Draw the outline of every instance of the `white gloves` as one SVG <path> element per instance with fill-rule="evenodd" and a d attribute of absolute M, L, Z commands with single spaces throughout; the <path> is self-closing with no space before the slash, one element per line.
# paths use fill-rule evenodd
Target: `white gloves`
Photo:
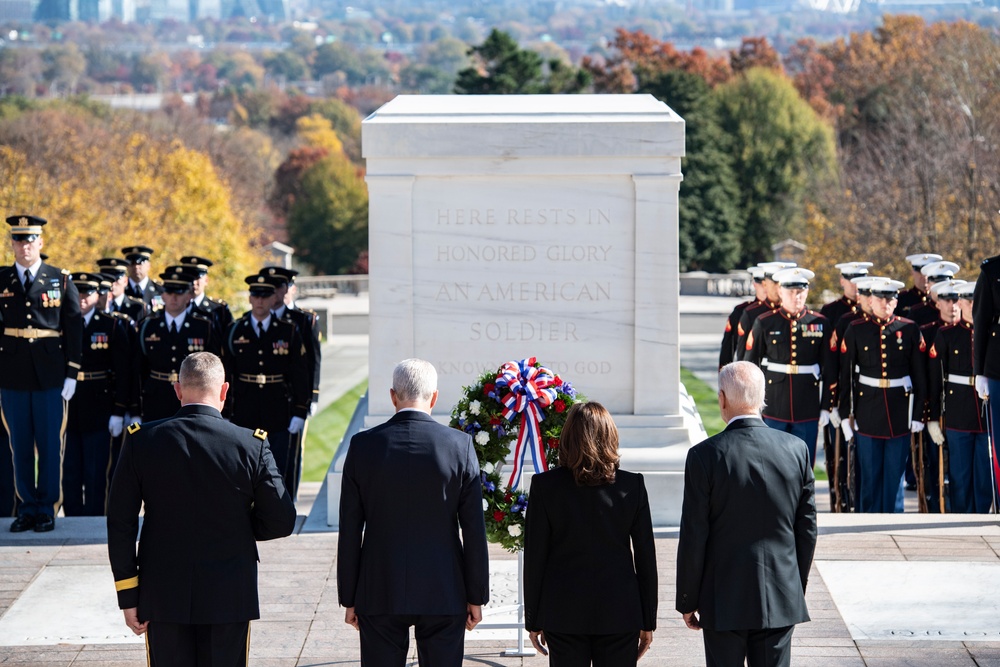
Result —
<path fill-rule="evenodd" d="M 851 427 L 850 420 L 846 419 L 842 419 L 840 425 L 840 427 L 845 437 L 845 441 L 849 441 L 853 438 L 854 432 L 853 428 Z"/>
<path fill-rule="evenodd" d="M 983 375 L 975 375 L 975 387 L 978 394 L 981 399 L 985 400 L 989 397 L 988 379 Z"/>
<path fill-rule="evenodd" d="M 315 402 L 311 402 L 309 406 L 308 415 L 311 417 L 315 415 L 317 409 L 317 405 L 319 405 Z"/>
<path fill-rule="evenodd" d="M 840 428 L 842 420 L 839 414 L 839 410 L 835 406 L 830 412 L 829 419 L 831 425 L 835 428 Z"/>
<path fill-rule="evenodd" d="M 930 437 L 935 444 L 939 446 L 944 445 L 945 437 L 938 421 L 933 421 L 928 423 L 927 424 L 927 430 Z"/>
<path fill-rule="evenodd" d="M 831 423 L 831 415 L 830 411 L 825 410 L 821 410 L 819 417 L 819 427 L 824 427 Z"/>
<path fill-rule="evenodd" d="M 300 417 L 294 416 L 291 420 L 287 430 L 292 434 L 296 434 L 302 431 L 305 423 L 304 419 Z"/>
<path fill-rule="evenodd" d="M 921 421 L 911 421 L 911 428 L 910 426 L 911 433 L 919 433 L 924 430 L 925 424 Z"/>
<path fill-rule="evenodd" d="M 112 415 L 109 419 L 108 429 L 112 437 L 117 437 L 122 434 L 124 423 L 124 417 Z"/>
<path fill-rule="evenodd" d="M 142 420 L 140 416 L 136 415 L 137 416 L 132 416 L 127 412 L 124 417 L 124 423 L 127 424 L 137 423 L 138 424 L 142 424 Z"/>
<path fill-rule="evenodd" d="M 75 393 L 77 382 L 76 378 L 66 378 L 64 381 L 64 385 L 61 394 L 62 398 L 67 402 L 71 400 Z"/>

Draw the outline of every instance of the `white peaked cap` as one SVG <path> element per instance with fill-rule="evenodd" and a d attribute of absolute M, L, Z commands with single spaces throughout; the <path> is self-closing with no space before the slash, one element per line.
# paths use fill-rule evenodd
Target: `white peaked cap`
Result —
<path fill-rule="evenodd" d="M 885 295 L 896 294 L 905 287 L 904 283 L 889 278 L 879 277 L 873 279 L 868 288 L 874 296 L 881 296 Z"/>
<path fill-rule="evenodd" d="M 968 300 L 972 300 L 976 285 L 975 282 L 968 281 L 958 286 L 956 291 L 959 297 Z"/>
<path fill-rule="evenodd" d="M 949 279 L 935 284 L 930 289 L 939 297 L 945 294 L 952 294 L 957 295 L 959 286 L 966 284 L 966 281 L 962 280 Z"/>
<path fill-rule="evenodd" d="M 914 268 L 919 268 L 930 263 L 942 260 L 944 258 L 938 254 L 928 253 L 919 253 L 907 256 L 906 259 Z"/>
<path fill-rule="evenodd" d="M 846 262 L 836 264 L 835 268 L 839 269 L 843 275 L 863 275 L 868 273 L 868 268 L 873 266 L 873 262 Z"/>
<path fill-rule="evenodd" d="M 762 262 L 757 265 L 765 271 L 765 277 L 771 276 L 776 272 L 788 268 L 793 268 L 797 266 L 795 262 L 783 262 L 776 261 L 772 262 Z"/>
<path fill-rule="evenodd" d="M 953 262 L 947 261 L 936 261 L 921 267 L 921 273 L 926 276 L 946 276 L 950 278 L 956 274 L 960 269 L 959 265 Z"/>
<path fill-rule="evenodd" d="M 755 279 L 760 279 L 764 277 L 765 273 L 763 268 L 758 266 L 751 266 L 746 269 L 751 275 Z"/>
<path fill-rule="evenodd" d="M 793 286 L 795 285 L 808 286 L 809 282 L 815 277 L 814 271 L 799 267 L 783 269 L 774 273 L 771 279 L 783 286 Z"/>

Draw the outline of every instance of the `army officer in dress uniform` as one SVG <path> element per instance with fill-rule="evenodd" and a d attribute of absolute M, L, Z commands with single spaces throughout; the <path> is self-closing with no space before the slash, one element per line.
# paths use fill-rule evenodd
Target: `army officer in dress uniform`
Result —
<path fill-rule="evenodd" d="M 295 277 L 298 271 L 281 267 L 266 267 L 259 273 L 276 280 L 274 313 L 277 318 L 293 321 L 298 328 L 306 349 L 306 361 L 308 381 L 312 393 L 309 408 L 309 416 L 314 413 L 319 397 L 319 389 L 321 366 L 321 350 L 320 335 L 317 315 L 314 311 L 297 308 L 291 296 Z M 297 492 L 301 475 L 302 458 L 306 428 L 303 424 L 301 429 L 293 432 L 290 441 L 290 462 L 286 472 L 286 485 L 293 498 L 297 498 Z"/>
<path fill-rule="evenodd" d="M 256 541 L 285 537 L 294 529 L 296 513 L 271 456 L 265 431 L 240 428 L 222 419 L 220 411 L 228 389 L 221 360 L 209 353 L 194 353 L 181 362 L 176 398 L 182 406 L 173 418 L 153 424 L 131 424 L 111 488 L 107 520 L 108 548 L 119 604 L 130 630 L 147 636 L 147 660 L 156 667 L 191 667 L 197 665 L 246 666 L 249 658 L 250 621 L 259 617 Z M 145 517 L 139 537 L 139 511 L 145 503 Z"/>
<path fill-rule="evenodd" d="M 174 415 L 179 407 L 173 386 L 177 381 L 180 364 L 187 355 L 198 351 L 220 352 L 220 344 L 211 321 L 198 313 L 188 313 L 188 306 L 193 294 L 192 289 L 193 275 L 176 271 L 162 274 L 164 308 L 142 320 L 134 347 L 133 367 L 137 369 L 141 388 L 141 421 L 159 420 Z"/>
<path fill-rule="evenodd" d="M 128 284 L 126 288 L 126 295 L 143 301 L 148 312 L 159 310 L 163 307 L 163 286 L 149 278 L 151 256 L 154 251 L 149 246 L 137 245 L 120 249 L 128 264 Z"/>
<path fill-rule="evenodd" d="M 975 283 L 967 282 L 956 287 L 961 318 L 953 324 L 941 326 L 929 352 L 929 419 L 927 429 L 934 443 L 940 447 L 947 440 L 949 459 L 949 492 L 952 512 L 967 513 L 988 513 L 996 498 L 991 470 L 987 425 L 983 400 L 976 394 L 973 366 L 973 311 Z"/>
<path fill-rule="evenodd" d="M 224 301 L 207 296 L 206 289 L 208 282 L 208 270 L 215 264 L 210 260 L 199 256 L 188 255 L 180 258 L 179 263 L 195 276 L 193 284 L 193 295 L 191 307 L 199 309 L 210 316 L 215 322 L 221 337 L 227 332 L 233 321 L 233 316 L 228 304 Z"/>
<path fill-rule="evenodd" d="M 117 258 L 102 258 L 97 260 L 98 271 L 110 277 L 112 281 L 111 291 L 105 305 L 104 312 L 118 312 L 125 313 L 135 326 L 144 318 L 148 311 L 145 302 L 140 298 L 131 297 L 126 294 L 126 289 L 129 284 L 127 276 L 129 264 L 126 260 Z"/>
<path fill-rule="evenodd" d="M 122 436 L 124 417 L 130 401 L 129 390 L 132 385 L 130 373 L 130 338 L 125 320 L 99 311 L 97 304 L 101 274 L 77 273 L 71 277 L 78 290 L 83 323 L 82 369 L 77 374 L 78 390 L 69 404 L 62 482 L 65 516 L 99 516 L 104 514 L 110 466 L 112 439 Z"/>
<path fill-rule="evenodd" d="M 898 291 L 905 285 L 895 280 L 876 278 L 870 282 L 872 316 L 868 318 L 856 319 L 848 327 L 841 343 L 839 413 L 843 417 L 841 425 L 846 441 L 857 435 L 857 453 L 861 476 L 858 512 L 889 513 L 902 510 L 897 503 L 911 435 L 923 430 L 923 402 L 926 395 L 926 346 L 915 322 L 894 315 Z"/>
<path fill-rule="evenodd" d="M 259 275 L 246 277 L 249 288 L 251 310 L 230 326 L 225 339 L 224 360 L 230 385 L 230 418 L 233 423 L 249 428 L 262 428 L 270 433 L 270 442 L 277 466 L 287 480 L 291 474 L 290 467 L 299 463 L 290 450 L 291 436 L 301 431 L 308 413 L 310 390 L 303 343 L 297 326 L 290 321 L 277 318 L 271 311 L 275 298 L 275 279 Z"/>
<path fill-rule="evenodd" d="M 0 319 L 3 323 L 3 336 L 0 340 L 0 404 L 11 442 L 17 495 L 20 500 L 17 517 L 10 526 L 13 533 L 32 529 L 41 533 L 53 529 L 61 495 L 60 478 L 66 404 L 74 395 L 81 366 L 82 321 L 77 289 L 69 279 L 69 272 L 44 263 L 39 256 L 43 244 L 42 229 L 47 221 L 34 216 L 20 215 L 6 218 L 10 226 L 15 264 L 0 270 Z"/>
<path fill-rule="evenodd" d="M 811 466 L 815 465 L 816 447 L 823 395 L 826 385 L 823 380 L 823 366 L 831 330 L 828 320 L 817 312 L 804 307 L 808 296 L 809 282 L 815 275 L 812 271 L 802 268 L 790 268 L 773 273 L 773 280 L 779 284 L 780 308 L 757 318 L 747 339 L 744 360 L 760 365 L 766 376 L 765 406 L 763 412 L 763 420 L 769 427 L 798 436 L 808 445 Z"/>

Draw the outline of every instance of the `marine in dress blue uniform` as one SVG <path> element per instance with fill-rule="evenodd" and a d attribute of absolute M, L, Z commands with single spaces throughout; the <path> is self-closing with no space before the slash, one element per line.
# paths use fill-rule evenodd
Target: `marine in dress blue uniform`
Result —
<path fill-rule="evenodd" d="M 991 394 L 994 400 L 988 400 L 988 428 L 991 447 L 991 465 L 995 480 L 1000 480 L 1000 464 L 997 457 L 997 425 L 1000 418 L 1000 255 L 986 259 L 982 262 L 974 293 L 973 311 L 974 333 L 974 361 L 976 390 L 980 398 L 987 399 Z"/>
<path fill-rule="evenodd" d="M 805 307 L 809 285 L 815 274 L 805 268 L 791 268 L 776 272 L 772 277 L 780 286 L 781 307 L 757 318 L 747 339 L 744 360 L 760 365 L 766 378 L 763 420 L 769 427 L 795 435 L 805 442 L 810 453 L 810 465 L 814 466 L 819 423 L 826 385 L 823 380 L 823 370 L 830 334 L 829 321 L 819 313 Z"/>
<path fill-rule="evenodd" d="M 64 501 L 63 508 L 66 516 L 99 516 L 105 513 L 107 491 L 110 472 L 112 440 L 122 435 L 125 412 L 130 401 L 130 339 L 125 321 L 116 316 L 101 312 L 97 304 L 102 275 L 82 272 L 71 275 L 80 295 L 80 304 L 84 322 L 81 369 L 77 375 L 78 390 L 69 402 L 62 484 Z"/>
<path fill-rule="evenodd" d="M 289 444 L 294 431 L 301 431 L 308 413 L 310 394 L 304 347 L 297 326 L 290 321 L 278 319 L 271 311 L 275 296 L 275 283 L 265 276 L 254 275 L 246 278 L 249 289 L 251 310 L 229 327 L 225 339 L 223 357 L 230 386 L 230 419 L 235 424 L 249 428 L 262 428 L 270 433 L 270 444 L 278 468 L 286 479 L 290 476 L 289 467 L 299 462 L 290 456 Z"/>
<path fill-rule="evenodd" d="M 960 513 L 988 513 L 997 499 L 996 488 L 991 470 L 985 402 L 976 393 L 973 354 L 974 335 L 972 314 L 975 283 L 967 282 L 957 287 L 961 317 L 956 323 L 941 327 L 929 351 L 929 383 L 930 405 L 928 430 L 935 444 L 941 446 L 946 440 L 948 448 L 948 462 L 950 511 Z"/>
<path fill-rule="evenodd" d="M 18 516 L 11 525 L 12 533 L 31 529 L 40 532 L 52 530 L 61 498 L 60 481 L 66 410 L 66 403 L 74 394 L 81 364 L 82 320 L 77 289 L 69 279 L 69 272 L 44 263 L 39 256 L 43 244 L 42 229 L 47 220 L 27 214 L 6 218 L 11 230 L 15 264 L 0 270 L 0 318 L 3 324 L 3 335 L 0 339 L 0 405 L 13 452 L 16 491 L 19 499 Z"/>
<path fill-rule="evenodd" d="M 746 269 L 751 275 L 755 292 L 755 298 L 749 301 L 742 302 L 736 306 L 727 318 L 720 352 L 719 369 L 736 359 L 737 331 L 742 314 L 746 308 L 762 304 L 766 298 L 766 292 L 763 286 L 764 272 L 761 267 L 753 266 Z"/>
<path fill-rule="evenodd" d="M 899 294 L 896 312 L 900 315 L 904 315 L 912 306 L 925 304 L 928 299 L 926 279 L 921 272 L 922 267 L 933 262 L 941 261 L 943 256 L 933 253 L 916 253 L 906 257 L 906 261 L 910 264 L 913 286 Z"/>
<path fill-rule="evenodd" d="M 765 262 L 757 265 L 765 271 L 762 283 L 767 297 L 761 304 L 751 305 L 744 309 L 739 321 L 736 334 L 737 340 L 735 354 L 737 360 L 743 360 L 746 349 L 746 341 L 756 319 L 763 314 L 774 311 L 781 305 L 778 291 L 779 286 L 773 279 L 774 273 L 785 268 L 793 268 L 796 264 L 788 262 Z"/>
<path fill-rule="evenodd" d="M 935 284 L 952 279 L 959 272 L 959 266 L 953 262 L 945 261 L 937 261 L 924 266 L 920 269 L 926 280 L 926 299 L 920 303 L 910 307 L 903 315 L 921 325 L 927 324 L 936 320 L 938 316 L 933 289 Z"/>
<path fill-rule="evenodd" d="M 878 278 L 870 283 L 872 317 L 853 321 L 848 327 L 841 343 L 839 413 L 843 418 L 841 426 L 848 441 L 857 433 L 857 451 L 861 475 L 858 508 L 860 512 L 888 513 L 902 510 L 897 503 L 911 434 L 923 430 L 923 401 L 926 394 L 926 346 L 915 323 L 894 314 L 895 302 L 903 283 L 893 280 Z"/>

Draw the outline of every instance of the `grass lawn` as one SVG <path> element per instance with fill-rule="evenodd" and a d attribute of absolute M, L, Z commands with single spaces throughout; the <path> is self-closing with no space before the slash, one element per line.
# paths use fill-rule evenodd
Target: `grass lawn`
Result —
<path fill-rule="evenodd" d="M 719 412 L 717 393 L 706 383 L 696 377 L 687 369 L 681 367 L 681 379 L 687 390 L 694 400 L 706 430 L 709 436 L 716 434 L 725 428 L 725 424 Z M 824 466 L 817 464 L 814 473 L 817 480 L 826 480 L 827 476 Z"/>
<path fill-rule="evenodd" d="M 367 391 L 368 383 L 367 379 L 348 392 L 342 397 L 309 420 L 305 446 L 302 481 L 322 481 L 327 473 L 330 463 L 348 426 L 359 399 Z"/>

